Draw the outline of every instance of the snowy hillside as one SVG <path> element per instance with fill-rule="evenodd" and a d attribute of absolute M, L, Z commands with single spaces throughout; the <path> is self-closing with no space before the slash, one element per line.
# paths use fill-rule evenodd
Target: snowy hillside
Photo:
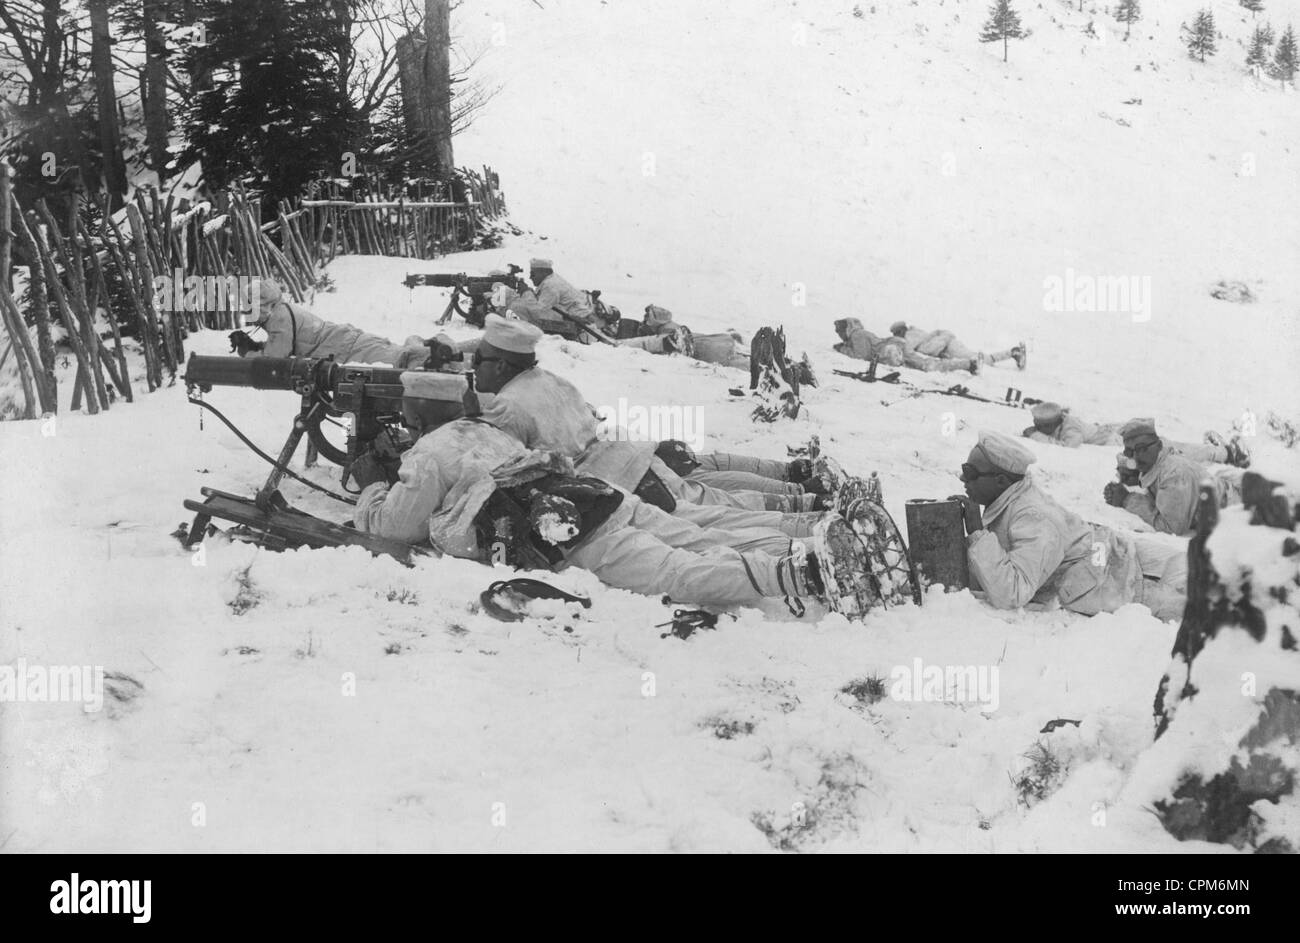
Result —
<path fill-rule="evenodd" d="M 209 416 L 202 422 L 178 385 L 97 416 L 0 425 L 0 663 L 100 664 L 113 675 L 102 712 L 40 702 L 0 704 L 0 849 L 10 850 L 503 850 L 1220 851 L 1219 846 L 1173 841 L 1149 812 L 1150 776 L 1135 790 L 1129 774 L 1152 741 L 1151 702 L 1177 628 L 1138 606 L 1086 620 L 1064 612 L 997 612 L 963 591 L 851 624 L 837 616 L 746 610 L 687 640 L 660 638 L 672 609 L 569 570 L 550 581 L 593 597 L 593 607 L 504 625 L 477 611 L 477 594 L 500 574 L 457 560 L 422 560 L 411 570 L 354 550 L 277 554 L 210 541 L 196 558 L 169 537 L 202 485 L 251 494 L 267 468 Z M 1226 0 L 1212 4 L 1224 35 L 1217 60 L 1189 61 L 1176 28 L 1200 6 L 1195 0 L 1150 0 L 1131 37 L 1090 3 L 1019 4 L 1031 37 L 1002 48 L 978 43 L 984 2 L 816 3 L 563 0 L 483 0 L 461 6 L 455 25 L 503 90 L 458 144 L 458 159 L 499 169 L 515 222 L 532 232 L 500 250 L 422 264 L 350 256 L 329 269 L 338 291 L 317 296 L 315 311 L 393 337 L 431 333 L 445 296 L 399 285 L 408 270 L 473 270 L 546 254 L 560 273 L 632 314 L 655 301 L 697 331 L 781 324 L 819 372 L 802 420 L 755 426 L 737 372 L 679 359 L 544 340 L 542 365 L 576 382 L 593 404 L 698 405 L 708 447 L 778 458 L 813 434 L 852 472 L 880 471 L 887 507 L 902 525 L 904 500 L 959 491 L 956 473 L 980 427 L 1019 433 L 1027 412 L 837 378 L 830 371 L 863 366 L 832 351 L 834 319 L 851 315 L 882 331 L 896 318 L 953 331 L 984 350 L 1029 340 L 1029 369 L 993 367 L 967 385 L 996 397 L 1011 385 L 1102 422 L 1149 414 L 1170 438 L 1191 439 L 1270 409 L 1293 415 L 1300 400 L 1300 173 L 1297 97 L 1243 73 L 1250 14 Z M 1044 489 L 1087 519 L 1132 527 L 1135 519 L 1101 501 L 1114 450 L 1035 448 Z M 984 704 L 871 699 L 863 682 L 920 663 L 998 669 Z M 1150 277 L 1150 314 L 1044 310 L 1045 280 L 1075 275 Z M 264 448 L 279 447 L 297 405 L 294 396 L 219 389 L 208 397 Z M 1025 754 L 1045 742 L 1062 769 L 1036 789 Z M 292 484 L 284 490 L 295 506 L 338 520 L 345 510 Z M 1242 306 L 1210 297 L 1219 280 L 1248 283 L 1258 300 Z M 1252 441 L 1262 467 L 1297 463 L 1260 436 Z M 189 350 L 224 354 L 224 335 L 191 336 Z M 1081 721 L 1041 734 L 1057 717 Z"/>

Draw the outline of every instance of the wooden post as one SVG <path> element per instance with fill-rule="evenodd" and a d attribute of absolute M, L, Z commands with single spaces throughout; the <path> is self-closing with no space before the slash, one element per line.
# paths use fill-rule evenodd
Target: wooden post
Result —
<path fill-rule="evenodd" d="M 96 298 L 104 297 L 106 315 L 113 337 L 118 373 L 112 377 L 120 392 L 128 402 L 133 402 L 133 395 L 130 385 L 129 372 L 118 324 L 111 306 L 106 278 L 97 253 L 92 243 L 90 235 L 83 221 L 77 216 L 78 230 L 85 244 L 86 252 L 91 261 L 96 283 Z"/>
<path fill-rule="evenodd" d="M 127 248 L 124 238 L 111 217 L 106 215 L 104 221 L 106 234 L 112 238 L 105 238 L 105 244 L 137 317 L 137 328 L 146 365 L 146 380 L 149 391 L 157 389 L 161 384 L 160 353 L 158 347 L 159 341 L 156 326 L 152 325 L 140 296 L 139 283 L 131 255 Z M 146 290 L 152 292 L 151 284 Z"/>
<path fill-rule="evenodd" d="M 76 238 L 77 202 L 70 203 L 66 236 L 55 227 L 52 215 L 47 217 L 51 224 L 51 231 L 56 237 L 56 246 L 64 266 L 74 310 L 78 313 L 83 329 L 83 340 L 91 356 L 96 393 L 103 408 L 108 409 L 110 400 L 99 355 L 100 340 L 94 325 L 94 308 L 90 301 L 86 288 L 84 264 Z M 43 202 L 39 206 L 45 208 Z"/>
<path fill-rule="evenodd" d="M 142 303 L 152 330 L 158 333 L 165 314 L 155 310 L 153 302 L 153 269 L 146 243 L 146 228 L 141 212 L 137 206 L 128 204 L 127 208 L 128 220 L 131 225 L 136 262 L 138 283 L 141 287 Z M 163 362 L 167 365 L 170 375 L 174 378 L 182 354 L 173 348 L 174 340 L 170 331 L 163 330 L 161 348 Z"/>
<path fill-rule="evenodd" d="M 6 162 L 0 160 L 0 314 L 11 336 L 11 347 L 23 389 L 26 403 L 25 418 L 35 418 L 38 398 L 42 412 L 49 410 L 49 395 L 35 350 L 21 312 L 10 291 L 11 278 L 12 234 L 10 230 L 11 208 L 11 191 L 10 168 Z"/>
<path fill-rule="evenodd" d="M 94 391 L 93 381 L 94 371 L 90 359 L 91 355 L 84 344 L 58 274 L 53 256 L 32 216 L 31 224 L 32 232 L 39 256 L 44 266 L 48 288 L 54 298 L 78 364 L 78 383 L 86 392 L 86 408 L 92 414 L 98 414 L 99 408 Z M 74 389 L 74 409 L 77 408 L 76 390 Z"/>
<path fill-rule="evenodd" d="M 49 301 L 46 289 L 45 274 L 40 255 L 34 238 L 19 207 L 15 200 L 9 219 L 13 222 L 15 230 L 31 263 L 29 270 L 30 282 L 29 289 L 32 317 L 37 329 L 37 340 L 43 377 L 43 386 L 46 391 L 44 399 L 47 411 L 57 413 L 57 390 L 56 357 L 49 317 Z"/>

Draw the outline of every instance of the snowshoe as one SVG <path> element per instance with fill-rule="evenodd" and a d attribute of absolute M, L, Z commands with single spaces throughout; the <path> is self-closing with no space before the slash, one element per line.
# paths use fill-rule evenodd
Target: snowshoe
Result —
<path fill-rule="evenodd" d="M 809 557 L 808 567 L 821 588 L 820 598 L 831 610 L 842 614 L 851 619 L 860 619 L 872 608 L 880 603 L 880 596 L 870 576 L 870 562 L 866 548 L 850 526 L 843 518 L 833 513 L 827 513 L 816 523 L 812 537 L 807 538 Z"/>
<path fill-rule="evenodd" d="M 833 510 L 847 519 L 847 512 L 856 501 L 864 500 L 879 504 L 883 503 L 882 491 L 878 474 L 874 472 L 866 479 L 855 476 L 847 477 L 835 493 Z"/>
<path fill-rule="evenodd" d="M 912 563 L 904 540 L 891 516 L 879 503 L 864 499 L 856 499 L 845 506 L 842 515 L 867 550 L 871 580 L 880 599 L 887 606 L 900 605 L 910 598 L 917 606 L 922 604 L 921 588 L 918 575 Z"/>

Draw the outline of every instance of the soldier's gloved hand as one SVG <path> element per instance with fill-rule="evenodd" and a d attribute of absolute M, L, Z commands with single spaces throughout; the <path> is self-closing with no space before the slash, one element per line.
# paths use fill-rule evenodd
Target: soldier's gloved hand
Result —
<path fill-rule="evenodd" d="M 250 351 L 262 351 L 265 345 L 255 341 L 245 331 L 237 330 L 229 333 L 230 351 L 243 357 Z"/>
<path fill-rule="evenodd" d="M 390 481 L 389 474 L 384 465 L 372 453 L 367 453 L 355 459 L 349 467 L 349 475 L 356 483 L 359 488 L 363 489 L 374 483 Z"/>
<path fill-rule="evenodd" d="M 799 484 L 807 484 L 813 473 L 812 460 L 805 458 L 791 460 L 787 465 L 787 478 L 789 482 Z"/>
<path fill-rule="evenodd" d="M 949 496 L 948 500 L 955 501 L 961 505 L 966 533 L 971 534 L 983 529 L 982 516 L 978 504 L 966 495 L 961 494 Z"/>
<path fill-rule="evenodd" d="M 1122 507 L 1127 496 L 1128 492 L 1124 485 L 1116 481 L 1111 481 L 1104 486 L 1103 493 L 1103 497 L 1107 504 L 1117 507 Z"/>
<path fill-rule="evenodd" d="M 1036 426 L 1032 425 L 1025 428 L 1022 433 L 1022 437 L 1031 437 L 1034 433 L 1038 431 Z"/>

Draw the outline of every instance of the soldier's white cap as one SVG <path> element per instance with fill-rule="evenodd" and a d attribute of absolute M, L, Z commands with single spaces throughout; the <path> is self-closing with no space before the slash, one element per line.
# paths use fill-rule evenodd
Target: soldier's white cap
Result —
<path fill-rule="evenodd" d="M 461 374 L 426 371 L 406 371 L 401 374 L 404 397 L 421 400 L 455 403 L 462 403 L 468 387 L 465 375 Z"/>
<path fill-rule="evenodd" d="M 553 270 L 553 265 L 552 260 L 544 258 L 531 258 L 529 264 L 530 269 L 538 269 Z"/>
<path fill-rule="evenodd" d="M 652 304 L 645 307 L 645 323 L 654 326 L 664 326 L 673 323 L 673 315 L 671 311 L 665 308 Z"/>
<path fill-rule="evenodd" d="M 1036 462 L 1036 455 L 1014 438 L 999 432 L 981 431 L 974 451 L 980 451 L 994 467 L 1010 474 L 1025 475 L 1030 465 Z"/>
<path fill-rule="evenodd" d="M 484 342 L 499 350 L 517 354 L 532 355 L 543 333 L 539 328 L 532 324 L 521 320 L 504 318 L 496 314 L 488 314 L 485 320 Z"/>
<path fill-rule="evenodd" d="M 275 280 L 268 278 L 258 278 L 252 284 L 248 303 L 250 307 L 254 299 L 260 305 L 268 305 L 276 303 L 282 299 L 283 293 L 279 285 Z"/>
<path fill-rule="evenodd" d="M 1156 438 L 1157 434 L 1154 424 L 1154 420 L 1150 418 L 1134 418 L 1125 423 L 1120 430 L 1121 438 L 1126 442 L 1143 438 Z"/>
<path fill-rule="evenodd" d="M 1032 407 L 1031 412 L 1034 424 L 1040 428 L 1053 426 L 1062 419 L 1064 411 L 1060 404 L 1049 402 L 1040 402 Z"/>

